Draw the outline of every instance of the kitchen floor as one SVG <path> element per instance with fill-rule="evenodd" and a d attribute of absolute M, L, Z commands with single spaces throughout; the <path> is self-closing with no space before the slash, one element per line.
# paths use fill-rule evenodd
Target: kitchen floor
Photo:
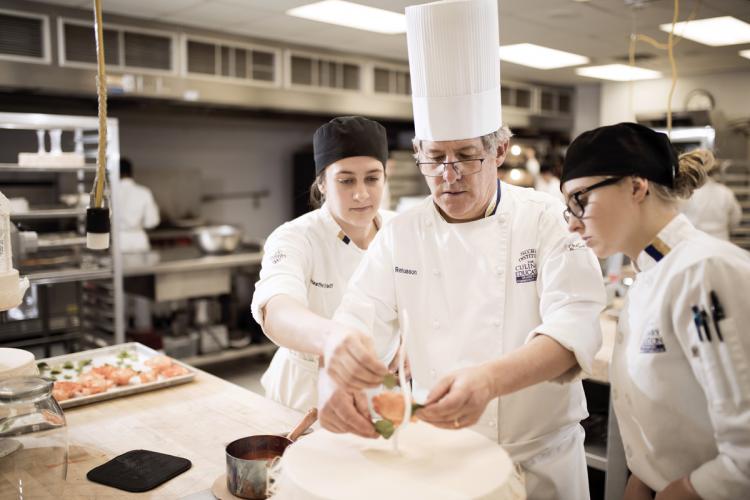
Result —
<path fill-rule="evenodd" d="M 263 355 L 203 366 L 202 365 L 201 369 L 223 379 L 245 388 L 261 395 L 264 395 L 264 391 L 260 383 L 260 379 L 270 363 L 271 357 Z"/>

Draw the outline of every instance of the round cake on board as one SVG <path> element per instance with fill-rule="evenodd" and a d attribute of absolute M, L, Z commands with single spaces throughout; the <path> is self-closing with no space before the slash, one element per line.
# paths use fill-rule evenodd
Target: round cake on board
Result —
<path fill-rule="evenodd" d="M 526 498 L 523 482 L 506 452 L 498 444 L 471 430 L 445 430 L 420 422 L 406 426 L 399 436 L 399 451 L 395 452 L 392 440 L 362 438 L 351 434 L 335 434 L 321 429 L 301 439 L 286 450 L 282 459 L 273 497 L 274 500 L 338 500 L 365 499 L 409 500 L 427 498 L 434 500 L 480 499 L 485 500 L 521 500 Z"/>

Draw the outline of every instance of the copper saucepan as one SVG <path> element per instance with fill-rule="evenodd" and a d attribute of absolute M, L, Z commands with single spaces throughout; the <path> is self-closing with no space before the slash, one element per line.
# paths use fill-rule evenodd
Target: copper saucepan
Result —
<path fill-rule="evenodd" d="M 307 412 L 303 418 L 286 437 L 279 435 L 257 435 L 237 439 L 226 446 L 227 482 L 227 487 L 230 493 L 241 498 L 255 500 L 266 499 L 268 495 L 268 488 L 272 481 L 269 479 L 268 468 L 273 466 L 280 458 L 286 449 L 317 420 L 317 409 L 313 408 Z"/>

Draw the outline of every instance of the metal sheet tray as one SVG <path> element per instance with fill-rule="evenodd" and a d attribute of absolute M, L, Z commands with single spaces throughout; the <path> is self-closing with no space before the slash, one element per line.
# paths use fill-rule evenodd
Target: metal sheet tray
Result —
<path fill-rule="evenodd" d="M 107 363 L 116 364 L 122 352 L 127 352 L 130 357 L 128 362 L 134 369 L 139 370 L 146 367 L 144 361 L 162 354 L 138 342 L 121 344 L 38 360 L 37 364 L 44 362 L 52 368 L 61 367 L 68 362 L 77 367 L 79 362 L 91 360 L 86 369 L 103 365 Z M 196 374 L 194 369 L 174 358 L 170 358 L 176 364 L 188 370 L 187 374 L 151 382 L 142 382 L 132 383 L 126 386 L 115 386 L 104 392 L 92 395 L 76 397 L 59 402 L 60 406 L 65 409 L 120 397 L 176 385 L 188 382 L 195 378 Z M 76 382 L 76 374 L 75 369 L 63 369 L 58 380 L 64 380 L 66 374 L 70 376 L 70 381 Z M 134 355 L 137 360 L 131 359 Z"/>

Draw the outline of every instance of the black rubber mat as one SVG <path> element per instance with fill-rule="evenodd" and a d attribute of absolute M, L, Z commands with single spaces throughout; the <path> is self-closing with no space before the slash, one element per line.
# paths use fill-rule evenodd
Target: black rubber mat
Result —
<path fill-rule="evenodd" d="M 192 464 L 188 459 L 146 450 L 133 450 L 118 456 L 106 463 L 95 468 L 88 472 L 87 478 L 91 481 L 130 492 L 143 492 L 151 490 L 191 468 Z"/>

